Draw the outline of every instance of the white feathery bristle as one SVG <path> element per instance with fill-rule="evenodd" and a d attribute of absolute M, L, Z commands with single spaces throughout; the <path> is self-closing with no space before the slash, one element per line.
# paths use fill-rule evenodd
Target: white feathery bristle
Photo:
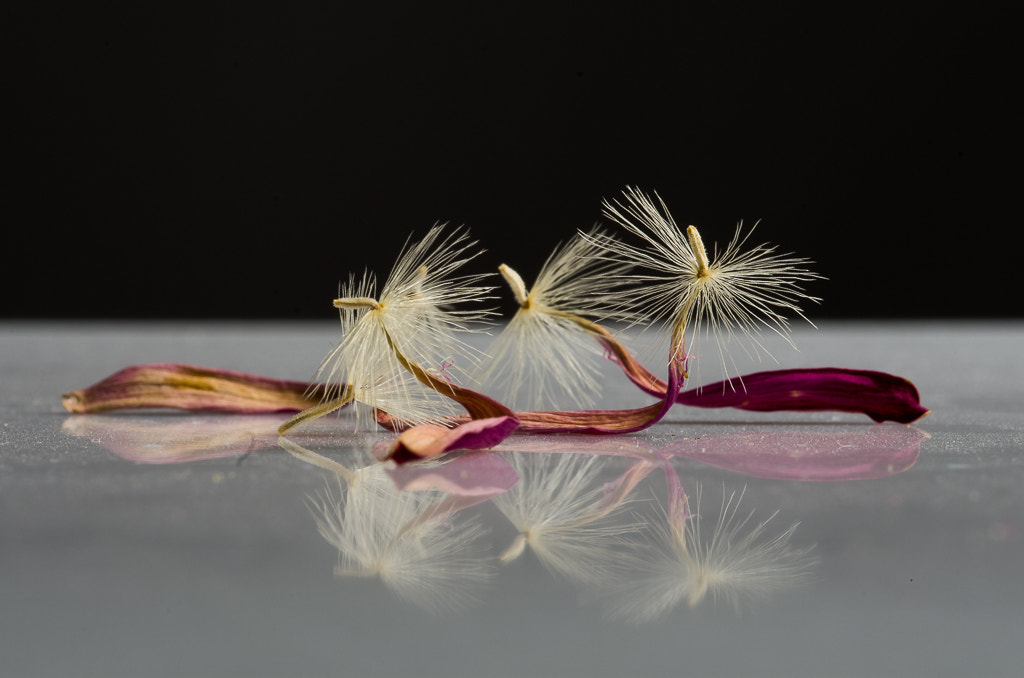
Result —
<path fill-rule="evenodd" d="M 456 229 L 445 236 L 443 226 L 432 227 L 424 238 L 406 247 L 378 295 L 375 278 L 367 272 L 358 281 L 354 276 L 341 288 L 337 302 L 342 328 L 342 339 L 320 365 L 316 378 L 328 384 L 327 398 L 338 396 L 346 387 L 350 387 L 353 400 L 366 406 L 358 417 L 359 426 L 370 425 L 374 407 L 410 424 L 439 423 L 459 410 L 452 402 L 420 383 L 401 364 L 387 338 L 412 362 L 449 380 L 473 368 L 478 356 L 456 333 L 480 330 L 475 324 L 486 322 L 494 311 L 455 307 L 459 303 L 487 301 L 493 288 L 480 284 L 484 275 L 454 276 L 458 269 L 480 253 L 469 251 L 476 245 L 463 230 Z"/>
<path fill-rule="evenodd" d="M 787 313 L 806 319 L 799 304 L 820 301 L 804 293 L 802 284 L 822 277 L 805 268 L 808 259 L 777 253 L 775 247 L 763 244 L 742 250 L 754 228 L 744 232 L 740 221 L 729 244 L 720 253 L 716 247 L 709 263 L 700 234 L 692 227 L 689 235 L 679 228 L 663 202 L 655 195 L 656 201 L 634 188 L 627 188 L 623 201 L 604 201 L 604 214 L 642 241 L 640 245 L 595 240 L 608 258 L 630 263 L 642 271 L 629 277 L 635 287 L 632 294 L 623 297 L 618 316 L 634 324 L 666 323 L 685 326 L 685 347 L 678 347 L 697 360 L 689 366 L 695 369 L 698 383 L 704 344 L 710 343 L 725 378 L 740 373 L 728 349 L 735 343 L 751 359 L 774 358 L 758 336 L 759 331 L 768 330 L 792 345 Z M 694 252 L 694 242 L 700 251 Z"/>
<path fill-rule="evenodd" d="M 516 272 L 503 265 L 503 272 L 516 294 L 520 308 L 488 349 L 490 361 L 480 380 L 516 409 L 539 409 L 543 407 L 563 407 L 568 402 L 579 408 L 591 407 L 597 400 L 601 387 L 599 378 L 604 349 L 572 318 L 603 318 L 617 301 L 616 292 L 628 267 L 599 257 L 602 250 L 580 233 L 550 254 L 532 288 L 518 290 L 521 279 Z M 603 237 L 598 230 L 587 235 L 591 238 Z"/>

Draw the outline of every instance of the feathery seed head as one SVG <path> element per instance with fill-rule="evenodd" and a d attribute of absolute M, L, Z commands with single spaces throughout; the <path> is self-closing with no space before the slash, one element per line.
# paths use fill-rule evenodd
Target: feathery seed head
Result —
<path fill-rule="evenodd" d="M 505 264 L 498 268 L 512 290 L 519 307 L 516 313 L 488 351 L 492 359 L 481 380 L 500 390 L 504 398 L 515 405 L 533 409 L 570 399 L 579 407 L 591 406 L 601 386 L 597 376 L 604 352 L 587 329 L 589 322 L 584 316 L 604 317 L 616 301 L 615 291 L 629 266 L 600 257 L 602 250 L 580 233 L 570 241 L 555 250 L 546 261 L 532 288 L 528 288 L 517 272 Z M 589 237 L 607 237 L 594 230 Z"/>
<path fill-rule="evenodd" d="M 638 289 L 620 306 L 621 315 L 634 322 L 668 322 L 673 330 L 671 356 L 701 356 L 700 344 L 709 341 L 717 349 L 719 366 L 726 375 L 739 373 L 726 347 L 734 341 L 752 358 L 771 354 L 756 335 L 758 330 L 770 330 L 792 345 L 786 312 L 804 318 L 799 303 L 819 300 L 804 293 L 801 284 L 822 277 L 805 268 L 808 259 L 778 253 L 775 247 L 762 244 L 743 250 L 754 228 L 744 233 L 740 222 L 730 243 L 720 252 L 716 246 L 712 257 L 708 257 L 701 235 L 694 226 L 688 227 L 684 236 L 661 199 L 655 194 L 656 201 L 634 188 L 627 188 L 623 201 L 604 201 L 604 211 L 607 217 L 641 240 L 641 244 L 593 242 L 605 250 L 606 257 L 631 263 L 645 271 L 630 277 Z"/>
<path fill-rule="evenodd" d="M 408 359 L 426 369 L 444 368 L 449 379 L 454 363 L 451 356 L 460 355 L 459 365 L 472 365 L 476 359 L 469 347 L 454 335 L 461 331 L 478 331 L 472 324 L 487 321 L 493 311 L 459 308 L 460 303 L 487 300 L 493 288 L 482 284 L 483 275 L 452 276 L 465 264 L 480 253 L 470 251 L 476 243 L 469 240 L 465 231 L 457 229 L 445 235 L 442 224 L 432 228 L 423 239 L 406 246 L 378 296 L 375 278 L 367 272 L 358 280 L 352 276 L 332 304 L 338 308 L 342 329 L 342 339 L 321 364 L 316 377 L 329 385 L 326 398 L 336 398 L 348 391 L 353 401 L 368 406 L 358 421 L 361 426 L 373 422 L 372 409 L 380 409 L 409 424 L 441 422 L 457 410 L 451 401 L 419 383 L 401 364 L 395 355 L 395 349 L 401 350 Z"/>

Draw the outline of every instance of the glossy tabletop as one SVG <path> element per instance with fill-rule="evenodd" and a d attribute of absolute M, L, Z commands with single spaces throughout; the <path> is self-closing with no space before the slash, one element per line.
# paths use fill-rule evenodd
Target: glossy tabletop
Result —
<path fill-rule="evenodd" d="M 931 414 L 909 427 L 850 414 L 750 412 L 677 408 L 662 422 L 644 433 L 616 437 L 514 436 L 493 450 L 399 468 L 374 460 L 393 434 L 354 431 L 346 418 L 326 417 L 279 440 L 275 428 L 287 415 L 225 416 L 156 411 L 72 416 L 61 408 L 61 393 L 88 385 L 132 363 L 184 362 L 299 380 L 309 378 L 335 339 L 335 326 L 326 323 L 0 323 L 0 676 L 1020 676 L 1024 650 L 1024 323 L 828 323 L 795 333 L 800 352 L 777 351 L 780 367 L 839 366 L 889 371 L 913 380 Z M 609 372 L 605 404 L 626 407 L 650 402 L 618 375 Z"/>

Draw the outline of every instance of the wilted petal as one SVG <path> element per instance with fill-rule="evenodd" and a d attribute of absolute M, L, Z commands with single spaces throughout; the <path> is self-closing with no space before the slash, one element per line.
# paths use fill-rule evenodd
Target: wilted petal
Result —
<path fill-rule="evenodd" d="M 423 458 L 435 457 L 449 451 L 472 449 L 484 449 L 496 445 L 513 433 L 519 426 L 519 420 L 511 416 L 502 416 L 482 419 L 474 419 L 453 428 L 447 428 L 430 424 L 411 427 L 403 431 L 394 442 L 388 452 L 388 457 L 401 464 Z"/>
<path fill-rule="evenodd" d="M 674 399 L 667 394 L 677 393 L 684 379 L 676 362 L 669 366 L 668 382 L 659 402 L 641 408 L 618 410 L 550 411 L 515 413 L 520 420 L 520 430 L 524 432 L 537 433 L 561 433 L 616 434 L 637 432 L 653 426 L 665 416 L 674 403 Z"/>
<path fill-rule="evenodd" d="M 520 431 L 528 433 L 542 433 L 612 434 L 636 432 L 649 427 L 658 421 L 664 414 L 663 402 L 658 402 L 646 407 L 626 410 L 539 411 L 516 413 L 521 421 Z"/>
<path fill-rule="evenodd" d="M 761 372 L 743 376 L 738 385 L 721 382 L 679 393 L 676 402 L 684 405 L 709 408 L 730 407 L 753 411 L 842 411 L 866 414 L 877 422 L 890 421 L 909 424 L 930 412 L 921 405 L 917 389 L 910 381 L 900 377 L 876 371 L 835 368 L 812 368 Z"/>
<path fill-rule="evenodd" d="M 222 369 L 167 363 L 152 363 L 127 367 L 89 387 L 63 394 L 62 403 L 66 410 L 75 413 L 94 413 L 120 409 L 171 408 L 193 411 L 252 414 L 303 410 L 320 401 L 320 392 L 310 392 L 308 383 L 276 379 Z"/>
<path fill-rule="evenodd" d="M 707 408 L 730 407 L 755 411 L 842 411 L 866 414 L 877 422 L 890 421 L 909 424 L 930 412 L 921 405 L 917 388 L 904 378 L 877 371 L 839 368 L 799 368 L 786 370 L 768 371 L 741 376 L 733 382 L 720 382 L 679 393 L 676 404 Z M 666 391 L 666 383 L 643 367 L 615 337 L 598 326 L 593 332 L 628 378 L 643 391 L 660 398 Z"/>

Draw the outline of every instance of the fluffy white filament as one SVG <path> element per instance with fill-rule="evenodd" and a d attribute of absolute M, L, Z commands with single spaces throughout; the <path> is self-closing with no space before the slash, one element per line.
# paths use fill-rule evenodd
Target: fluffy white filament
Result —
<path fill-rule="evenodd" d="M 348 391 L 355 402 L 364 406 L 357 409 L 360 427 L 369 426 L 373 409 L 379 409 L 410 424 L 437 423 L 458 410 L 451 401 L 421 384 L 404 369 L 395 355 L 396 347 L 410 360 L 424 368 L 442 374 L 446 381 L 473 364 L 475 359 L 470 348 L 456 337 L 457 332 L 477 330 L 471 325 L 486 321 L 492 314 L 490 310 L 463 309 L 457 305 L 463 302 L 489 299 L 492 287 L 481 285 L 482 275 L 454 276 L 457 270 L 479 253 L 470 251 L 475 245 L 464 232 L 456 229 L 445 236 L 441 225 L 431 229 L 423 239 L 406 247 L 378 295 L 374 276 L 366 272 L 360 279 L 353 277 L 343 286 L 334 305 L 339 308 L 342 330 L 342 339 L 320 365 L 316 378 L 328 385 L 327 398 L 336 398 Z"/>
<path fill-rule="evenodd" d="M 528 289 L 517 272 L 503 264 L 499 269 L 511 288 L 519 306 L 515 314 L 488 350 L 490 360 L 481 380 L 515 409 L 540 409 L 546 407 L 564 407 L 568 402 L 581 409 L 593 406 L 600 392 L 600 371 L 603 349 L 577 322 L 580 317 L 601 318 L 617 303 L 616 290 L 629 266 L 600 258 L 601 248 L 579 233 L 572 240 L 556 249 L 548 258 L 532 287 Z M 590 238 L 600 237 L 599 231 L 591 231 Z"/>
<path fill-rule="evenodd" d="M 751 358 L 772 357 L 759 338 L 758 331 L 767 330 L 776 334 L 792 345 L 786 313 L 804 318 L 799 303 L 819 300 L 804 294 L 801 284 L 821 277 L 805 268 L 809 260 L 777 252 L 775 247 L 762 244 L 744 249 L 754 228 L 744 232 L 740 221 L 729 244 L 720 252 L 716 246 L 709 260 L 698 230 L 691 226 L 683 234 L 660 198 L 653 199 L 632 187 L 624 192 L 623 201 L 605 201 L 604 214 L 642 242 L 638 246 L 598 237 L 590 239 L 611 259 L 630 263 L 643 271 L 631 276 L 632 292 L 623 296 L 619 309 L 620 317 L 635 323 L 668 323 L 681 332 L 685 330 L 685 346 L 673 347 L 673 359 L 698 358 L 689 368 L 700 371 L 703 344 L 710 343 L 717 353 L 719 366 L 726 376 L 739 372 L 729 353 L 728 347 L 735 342 Z"/>

